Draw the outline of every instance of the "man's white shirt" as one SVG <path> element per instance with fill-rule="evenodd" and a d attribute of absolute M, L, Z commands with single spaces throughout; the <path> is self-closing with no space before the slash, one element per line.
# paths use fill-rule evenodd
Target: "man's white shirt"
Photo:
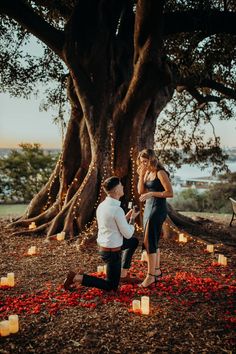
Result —
<path fill-rule="evenodd" d="M 126 219 L 124 211 L 120 206 L 121 202 L 118 200 L 107 196 L 105 200 L 99 205 L 96 212 L 98 227 L 98 235 L 97 242 L 100 246 L 110 248 L 114 248 L 122 246 L 123 242 L 123 237 L 127 238 L 127 239 L 131 238 L 134 232 L 134 226 L 129 224 Z"/>

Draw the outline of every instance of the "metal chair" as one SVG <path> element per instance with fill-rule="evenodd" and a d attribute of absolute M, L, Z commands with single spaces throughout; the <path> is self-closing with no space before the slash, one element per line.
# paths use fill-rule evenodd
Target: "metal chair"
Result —
<path fill-rule="evenodd" d="M 234 219 L 235 216 L 236 218 L 236 200 L 234 200 L 234 199 L 230 197 L 229 200 L 231 201 L 232 205 L 233 212 L 231 220 L 229 225 L 231 228 L 232 224 L 232 223 Z"/>

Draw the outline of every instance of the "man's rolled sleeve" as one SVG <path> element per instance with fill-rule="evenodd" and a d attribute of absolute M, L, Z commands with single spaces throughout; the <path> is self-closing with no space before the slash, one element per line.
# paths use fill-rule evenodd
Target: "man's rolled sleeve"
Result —
<path fill-rule="evenodd" d="M 119 207 L 116 212 L 115 216 L 115 220 L 118 228 L 120 232 L 124 237 L 128 239 L 131 238 L 133 234 L 135 229 L 133 225 L 131 225 L 128 223 L 123 209 Z"/>

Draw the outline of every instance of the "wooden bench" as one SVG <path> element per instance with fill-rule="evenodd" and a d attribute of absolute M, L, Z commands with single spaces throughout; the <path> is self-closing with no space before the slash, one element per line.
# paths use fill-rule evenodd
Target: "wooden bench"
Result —
<path fill-rule="evenodd" d="M 231 201 L 232 205 L 233 212 L 232 217 L 230 223 L 229 227 L 230 226 L 231 228 L 232 224 L 232 223 L 234 219 L 235 216 L 236 218 L 236 200 L 234 200 L 234 199 L 230 197 L 229 200 Z"/>

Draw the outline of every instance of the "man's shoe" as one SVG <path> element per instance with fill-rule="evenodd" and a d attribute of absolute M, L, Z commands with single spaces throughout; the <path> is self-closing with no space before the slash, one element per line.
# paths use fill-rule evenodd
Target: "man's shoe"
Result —
<path fill-rule="evenodd" d="M 76 273 L 72 271 L 68 271 L 70 272 L 68 273 L 63 285 L 65 290 L 68 290 L 66 291 L 70 290 L 71 285 L 74 283 L 74 278 L 76 274 Z"/>

